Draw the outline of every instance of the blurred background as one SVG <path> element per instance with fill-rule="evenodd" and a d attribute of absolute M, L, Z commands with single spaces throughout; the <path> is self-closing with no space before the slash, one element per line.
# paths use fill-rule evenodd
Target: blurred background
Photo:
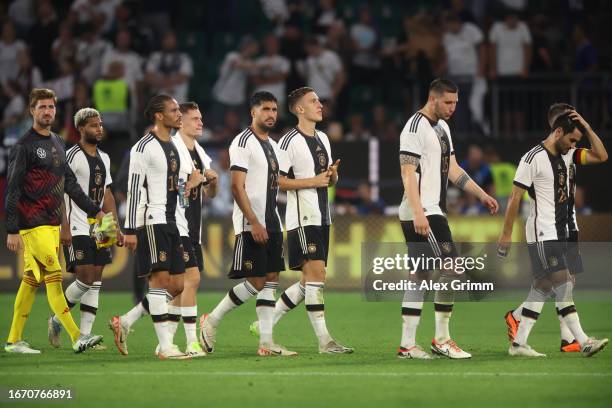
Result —
<path fill-rule="evenodd" d="M 330 195 L 335 216 L 329 267 L 332 287 L 353 288 L 360 284 L 360 243 L 368 241 L 403 242 L 396 212 L 403 192 L 398 163 L 399 134 L 408 118 L 425 103 L 429 82 L 440 75 L 454 80 L 460 86 L 459 105 L 450 125 L 458 160 L 473 179 L 505 206 L 519 157 L 548 135 L 547 108 L 553 102 L 566 102 L 575 106 L 610 148 L 612 101 L 612 48 L 607 25 L 612 18 L 612 3 L 604 0 L 446 0 L 434 1 L 266 0 L 182 1 L 61 0 L 5 0 L 0 2 L 0 191 L 4 193 L 8 153 L 17 139 L 31 126 L 26 97 L 32 87 L 49 87 L 59 98 L 56 131 L 71 145 L 79 139 L 71 118 L 78 108 L 93 106 L 102 113 L 106 133 L 101 148 L 111 155 L 115 192 L 121 217 L 124 211 L 129 147 L 148 130 L 142 111 L 149 96 L 167 92 L 181 102 L 192 100 L 200 105 L 206 128 L 200 141 L 214 161 L 213 166 L 220 174 L 220 194 L 204 206 L 205 285 L 223 287 L 233 241 L 228 145 L 248 123 L 247 97 L 255 90 L 268 90 L 279 98 L 280 116 L 273 138 L 277 139 L 296 122 L 286 109 L 286 93 L 302 85 L 312 86 L 325 104 L 324 121 L 319 126 L 330 138 L 334 158 L 342 158 L 340 182 Z M 610 165 L 578 168 L 576 206 L 583 241 L 612 241 L 612 195 L 609 187 Z M 495 241 L 500 233 L 502 216 L 490 217 L 477 201 L 451 186 L 448 194 L 450 223 L 456 241 Z M 131 257 L 122 249 L 117 249 L 114 263 L 105 270 L 105 288 L 131 288 Z M 17 288 L 21 265 L 3 246 L 0 250 L 0 290 Z M 515 240 L 523 240 L 522 220 L 515 229 Z"/>

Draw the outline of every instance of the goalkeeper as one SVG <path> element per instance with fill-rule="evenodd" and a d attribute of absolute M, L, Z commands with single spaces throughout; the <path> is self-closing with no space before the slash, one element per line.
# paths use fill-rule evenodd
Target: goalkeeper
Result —
<path fill-rule="evenodd" d="M 75 273 L 75 280 L 64 290 L 68 306 L 71 310 L 76 304 L 80 304 L 80 330 L 82 334 L 90 334 L 95 320 L 96 316 L 104 266 L 111 263 L 111 247 L 115 242 L 122 243 L 121 235 L 117 236 L 117 224 L 113 214 L 117 214 L 115 201 L 111 190 L 110 157 L 96 146 L 102 139 L 103 129 L 100 113 L 94 109 L 84 108 L 76 113 L 74 119 L 75 128 L 80 132 L 80 142 L 66 152 L 68 165 L 74 173 L 81 188 L 88 193 L 91 200 L 106 213 L 99 223 L 88 222 L 87 214 L 68 196 L 64 196 L 66 209 L 60 235 L 68 272 Z M 56 314 L 48 319 L 48 336 L 50 344 L 56 348 L 60 346 L 60 336 L 61 324 Z M 94 349 L 101 350 L 106 348 L 98 344 Z"/>
<path fill-rule="evenodd" d="M 16 252 L 23 248 L 24 275 L 15 300 L 13 319 L 5 350 L 10 353 L 35 354 L 41 353 L 23 340 L 23 330 L 32 307 L 38 286 L 44 279 L 49 305 L 71 337 L 74 352 L 80 352 L 101 342 L 103 336 L 81 335 L 71 315 L 62 291 L 62 275 L 58 257 L 60 224 L 62 220 L 62 205 L 64 192 L 92 217 L 102 218 L 104 214 L 96 204 L 82 191 L 73 172 L 67 164 L 63 141 L 50 130 L 55 118 L 57 100 L 53 91 L 46 89 L 34 89 L 30 94 L 30 112 L 33 118 L 33 126 L 17 142 L 10 153 L 6 199 L 7 249 Z"/>

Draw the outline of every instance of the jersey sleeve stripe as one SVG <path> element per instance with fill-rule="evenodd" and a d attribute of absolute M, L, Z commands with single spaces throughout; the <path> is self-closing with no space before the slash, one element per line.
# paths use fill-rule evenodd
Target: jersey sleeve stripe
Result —
<path fill-rule="evenodd" d="M 421 157 L 421 155 L 408 151 L 404 150 L 400 150 L 400 155 L 403 154 L 415 157 L 420 159 Z"/>
<path fill-rule="evenodd" d="M 529 190 L 529 187 L 515 180 L 513 182 L 514 186 L 515 185 L 526 190 Z"/>
<path fill-rule="evenodd" d="M 528 153 L 525 159 L 526 164 L 530 164 L 533 160 L 533 159 L 536 155 L 544 150 L 545 149 L 541 146 L 538 146 Z"/>
<path fill-rule="evenodd" d="M 244 132 L 242 136 L 240 137 L 239 144 L 238 142 L 239 147 L 245 148 L 249 137 L 252 135 L 252 132 L 249 127 Z"/>
<path fill-rule="evenodd" d="M 409 130 L 412 133 L 416 133 L 417 129 L 418 131 L 418 127 L 420 120 L 421 120 L 423 115 L 419 112 L 417 112 L 413 117 Z"/>
<path fill-rule="evenodd" d="M 69 164 L 71 164 L 75 157 L 77 153 L 81 151 L 80 145 L 77 144 L 70 149 L 68 151 L 66 155 L 66 159 Z"/>
<path fill-rule="evenodd" d="M 284 137 L 280 147 L 281 150 L 285 150 L 286 151 L 291 141 L 295 136 L 298 132 L 295 129 L 291 131 L 285 136 Z"/>
<path fill-rule="evenodd" d="M 242 167 L 236 165 L 232 165 L 230 168 L 230 171 L 240 171 L 246 173 L 248 173 L 248 170 Z"/>
<path fill-rule="evenodd" d="M 139 185 L 139 179 L 140 175 L 136 174 L 132 174 L 131 188 L 130 186 L 131 199 L 129 211 L 129 222 L 128 224 L 130 229 L 136 228 L 136 217 L 137 209 L 140 197 L 139 196 L 140 191 L 138 187 Z"/>
<path fill-rule="evenodd" d="M 146 145 L 147 144 L 152 140 L 154 139 L 154 136 L 151 134 L 149 134 L 139 141 L 136 148 L 136 152 L 140 152 L 141 153 L 143 152 Z"/>

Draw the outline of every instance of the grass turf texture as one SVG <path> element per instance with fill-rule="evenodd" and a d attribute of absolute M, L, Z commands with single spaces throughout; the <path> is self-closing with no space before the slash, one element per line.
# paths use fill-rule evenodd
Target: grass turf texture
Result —
<path fill-rule="evenodd" d="M 407 406 L 411 403 L 417 406 L 534 406 L 545 407 L 608 406 L 612 397 L 612 348 L 590 358 L 583 358 L 578 353 L 564 354 L 559 352 L 558 321 L 551 303 L 547 304 L 530 338 L 530 345 L 549 356 L 544 359 L 510 358 L 507 354 L 508 343 L 503 315 L 513 305 L 509 303 L 457 303 L 451 323 L 451 333 L 458 344 L 473 354 L 472 360 L 457 361 L 438 359 L 431 361 L 398 360 L 394 355 L 399 344 L 401 325 L 399 303 L 367 303 L 356 293 L 326 293 L 326 314 L 331 333 L 342 343 L 356 348 L 353 355 L 318 355 L 315 338 L 303 306 L 287 314 L 276 327 L 275 340 L 300 354 L 294 358 L 264 358 L 256 356 L 257 342 L 249 333 L 248 326 L 256 317 L 253 300 L 226 316 L 218 332 L 216 352 L 208 357 L 186 361 L 159 361 L 153 354 L 157 343 L 149 316 L 140 320 L 129 337 L 129 356 L 120 356 L 114 345 L 112 334 L 106 325 L 110 315 L 126 312 L 131 305 L 131 295 L 102 292 L 94 333 L 105 335 L 106 351 L 90 351 L 76 356 L 69 346 L 69 338 L 63 330 L 61 349 L 52 349 L 47 340 L 46 320 L 49 314 L 46 298 L 40 291 L 25 330 L 25 339 L 43 351 L 42 355 L 12 355 L 0 351 L 0 406 L 71 406 L 104 407 L 113 406 L 148 407 L 171 403 L 175 406 L 297 407 L 306 406 Z M 612 323 L 609 312 L 612 302 L 583 302 L 578 304 L 582 324 L 590 335 L 600 337 L 612 335 Z M 70 402 L 10 402 L 7 398 L 8 388 L 71 388 L 75 398 Z M 424 309 L 417 340 L 427 350 L 433 334 L 433 309 L 430 303 Z M 14 294 L 1 294 L 0 299 L 0 332 L 5 339 L 9 330 Z M 199 296 L 199 312 L 209 311 L 221 298 L 222 293 L 207 293 Z M 174 342 L 184 349 L 185 340 L 181 323 Z M 73 313 L 78 324 L 79 311 Z"/>

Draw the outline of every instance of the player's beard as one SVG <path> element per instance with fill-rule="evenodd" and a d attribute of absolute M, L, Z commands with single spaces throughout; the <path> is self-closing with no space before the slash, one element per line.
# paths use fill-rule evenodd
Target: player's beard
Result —
<path fill-rule="evenodd" d="M 36 123 L 38 127 L 45 129 L 50 128 L 53 123 L 55 118 L 52 116 L 50 119 L 40 118 L 40 120 L 36 120 Z"/>
<path fill-rule="evenodd" d="M 98 145 L 100 142 L 95 134 L 94 135 L 88 134 L 87 133 L 84 135 L 84 139 L 86 143 L 93 145 Z"/>
<path fill-rule="evenodd" d="M 258 124 L 260 129 L 266 132 L 270 132 L 270 131 L 274 130 L 276 124 L 275 120 L 272 125 L 269 125 L 265 122 L 261 122 Z"/>

